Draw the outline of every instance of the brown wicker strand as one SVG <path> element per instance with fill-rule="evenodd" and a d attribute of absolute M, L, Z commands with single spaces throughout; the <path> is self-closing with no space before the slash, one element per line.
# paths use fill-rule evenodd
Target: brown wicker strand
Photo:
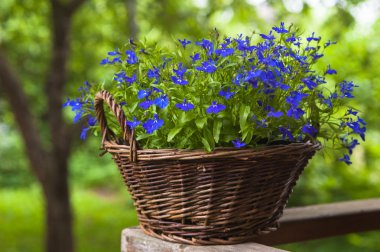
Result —
<path fill-rule="evenodd" d="M 97 119 L 101 127 L 102 132 L 104 133 L 105 139 L 109 140 L 113 139 L 118 140 L 113 132 L 109 129 L 107 125 L 107 121 L 104 110 L 103 104 L 104 100 L 108 105 L 115 116 L 123 133 L 123 139 L 130 147 L 130 157 L 133 162 L 137 161 L 137 156 L 136 152 L 138 147 L 137 148 L 137 143 L 133 133 L 129 127 L 126 123 L 126 119 L 123 111 L 120 107 L 115 101 L 112 96 L 108 91 L 103 90 L 97 93 L 95 97 L 95 103 L 94 103 Z"/>

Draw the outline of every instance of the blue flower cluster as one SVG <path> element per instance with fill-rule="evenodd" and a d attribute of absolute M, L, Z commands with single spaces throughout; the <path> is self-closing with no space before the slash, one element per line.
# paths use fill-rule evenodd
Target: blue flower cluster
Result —
<path fill-rule="evenodd" d="M 329 63 L 322 71 L 317 71 L 314 66 L 324 55 L 327 48 L 337 43 L 329 40 L 322 44 L 322 38 L 313 33 L 303 39 L 292 26 L 287 27 L 282 22 L 267 33 L 256 34 L 251 37 L 240 35 L 234 38 L 229 37 L 221 38 L 217 35 L 213 38 L 204 38 L 193 42 L 185 38 L 177 40 L 178 52 L 167 52 L 155 46 L 150 47 L 138 42 L 132 42 L 124 47 L 110 52 L 100 64 L 116 66 L 119 70 L 113 76 L 114 85 L 110 91 L 127 100 L 121 103 L 128 119 L 127 124 L 147 148 L 196 148 L 203 147 L 209 151 L 218 146 L 252 147 L 261 142 L 268 142 L 278 140 L 297 141 L 312 140 L 316 141 L 320 138 L 337 138 L 345 151 L 340 160 L 349 164 L 353 149 L 360 144 L 355 135 L 365 140 L 366 124 L 355 109 L 348 108 L 344 117 L 338 114 L 345 106 L 345 100 L 354 98 L 354 90 L 357 86 L 352 82 L 343 80 L 335 85 L 335 89 L 329 90 L 327 84 L 333 75 L 336 80 L 338 73 Z M 85 86 L 82 98 L 67 101 L 64 106 L 70 106 L 75 113 L 74 122 L 87 115 L 88 126 L 82 132 L 83 137 L 96 122 L 88 114 L 85 98 L 89 96 Z"/>
<path fill-rule="evenodd" d="M 71 109 L 75 114 L 73 121 L 75 123 L 79 122 L 82 118 L 84 119 L 84 115 L 87 120 L 87 126 L 88 127 L 82 127 L 82 130 L 80 135 L 80 139 L 85 140 L 87 135 L 87 133 L 90 129 L 96 125 L 97 121 L 95 117 L 93 115 L 94 110 L 94 106 L 93 102 L 87 99 L 86 100 L 86 95 L 88 95 L 92 86 L 86 81 L 85 81 L 83 86 L 81 86 L 78 90 L 81 94 L 80 98 L 78 98 L 74 100 L 68 98 L 66 102 L 63 105 L 64 109 L 66 107 L 71 107 Z M 85 121 L 84 123 L 85 126 Z"/>

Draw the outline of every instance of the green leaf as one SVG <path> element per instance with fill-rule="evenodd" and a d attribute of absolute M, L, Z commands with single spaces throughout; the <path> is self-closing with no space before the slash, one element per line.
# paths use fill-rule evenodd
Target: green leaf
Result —
<path fill-rule="evenodd" d="M 182 126 L 183 125 L 192 120 L 197 116 L 194 113 L 190 112 L 182 112 L 180 116 L 179 122 Z"/>
<path fill-rule="evenodd" d="M 199 118 L 195 120 L 195 122 L 196 126 L 200 129 L 204 129 L 202 128 L 206 125 L 204 124 L 207 124 L 207 119 L 206 117 L 204 118 Z"/>
<path fill-rule="evenodd" d="M 242 134 L 242 140 L 247 143 L 248 143 L 252 140 L 253 134 L 253 130 L 252 128 L 247 126 L 243 131 Z"/>
<path fill-rule="evenodd" d="M 169 142 L 184 128 L 181 126 L 177 126 L 175 127 L 169 131 L 167 139 L 168 143 Z"/>
<path fill-rule="evenodd" d="M 222 121 L 216 120 L 214 120 L 213 129 L 213 136 L 216 143 L 218 143 L 222 125 Z"/>
<path fill-rule="evenodd" d="M 203 131 L 203 135 L 204 137 L 207 141 L 212 151 L 215 147 L 215 143 L 214 138 L 212 133 L 208 128 L 204 128 Z"/>
<path fill-rule="evenodd" d="M 130 108 L 128 108 L 132 114 L 134 111 L 135 111 L 139 103 L 138 101 L 136 102 L 135 102 L 132 104 Z"/>
<path fill-rule="evenodd" d="M 178 145 L 178 148 L 185 148 L 185 146 L 189 144 L 189 138 L 193 136 L 192 135 L 197 131 L 194 127 L 193 129 L 189 131 L 190 130 L 185 131 L 186 137 L 183 137 L 182 141 L 181 139 Z"/>
<path fill-rule="evenodd" d="M 240 108 L 239 115 L 239 119 L 240 129 L 242 130 L 244 129 L 247 122 L 248 117 L 250 113 L 250 107 L 246 105 L 242 105 Z"/>
<path fill-rule="evenodd" d="M 209 152 L 213 151 L 212 150 L 211 147 L 206 139 L 202 137 L 201 140 L 203 144 L 205 149 Z"/>

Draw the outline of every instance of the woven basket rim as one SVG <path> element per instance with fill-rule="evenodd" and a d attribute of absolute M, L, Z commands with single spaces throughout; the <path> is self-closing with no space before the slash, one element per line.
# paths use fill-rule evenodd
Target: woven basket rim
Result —
<path fill-rule="evenodd" d="M 318 142 L 297 142 L 286 144 L 264 145 L 251 148 L 217 147 L 212 152 L 208 152 L 202 149 L 177 149 L 173 148 L 161 149 L 139 149 L 135 151 L 140 161 L 147 160 L 187 160 L 225 158 L 247 159 L 247 157 L 253 157 L 261 155 L 266 152 L 269 155 L 275 155 L 283 151 L 287 151 L 292 148 L 296 150 L 303 149 L 306 151 L 310 149 L 319 150 L 322 145 Z M 129 145 L 123 144 L 119 144 L 111 140 L 106 140 L 103 144 L 103 149 L 112 154 L 116 154 L 120 156 L 130 156 L 131 149 Z"/>

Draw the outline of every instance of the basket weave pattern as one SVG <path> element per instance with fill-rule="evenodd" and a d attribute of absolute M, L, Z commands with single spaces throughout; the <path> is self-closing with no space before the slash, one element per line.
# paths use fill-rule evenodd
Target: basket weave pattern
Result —
<path fill-rule="evenodd" d="M 95 102 L 95 108 L 100 125 L 103 130 L 103 148 L 112 155 L 131 194 L 137 211 L 141 227 L 147 234 L 166 240 L 195 245 L 224 244 L 233 244 L 248 241 L 260 234 L 271 232 L 277 229 L 277 222 L 281 215 L 292 190 L 308 161 L 321 146 L 308 142 L 269 146 L 258 149 L 249 149 L 220 148 L 210 153 L 199 150 L 183 150 L 167 149 L 143 150 L 138 148 L 133 132 L 127 126 L 124 114 L 108 92 L 102 91 L 97 94 Z M 107 128 L 107 123 L 104 115 L 103 100 L 107 103 L 116 116 L 124 134 L 124 140 L 116 139 L 115 134 Z"/>

